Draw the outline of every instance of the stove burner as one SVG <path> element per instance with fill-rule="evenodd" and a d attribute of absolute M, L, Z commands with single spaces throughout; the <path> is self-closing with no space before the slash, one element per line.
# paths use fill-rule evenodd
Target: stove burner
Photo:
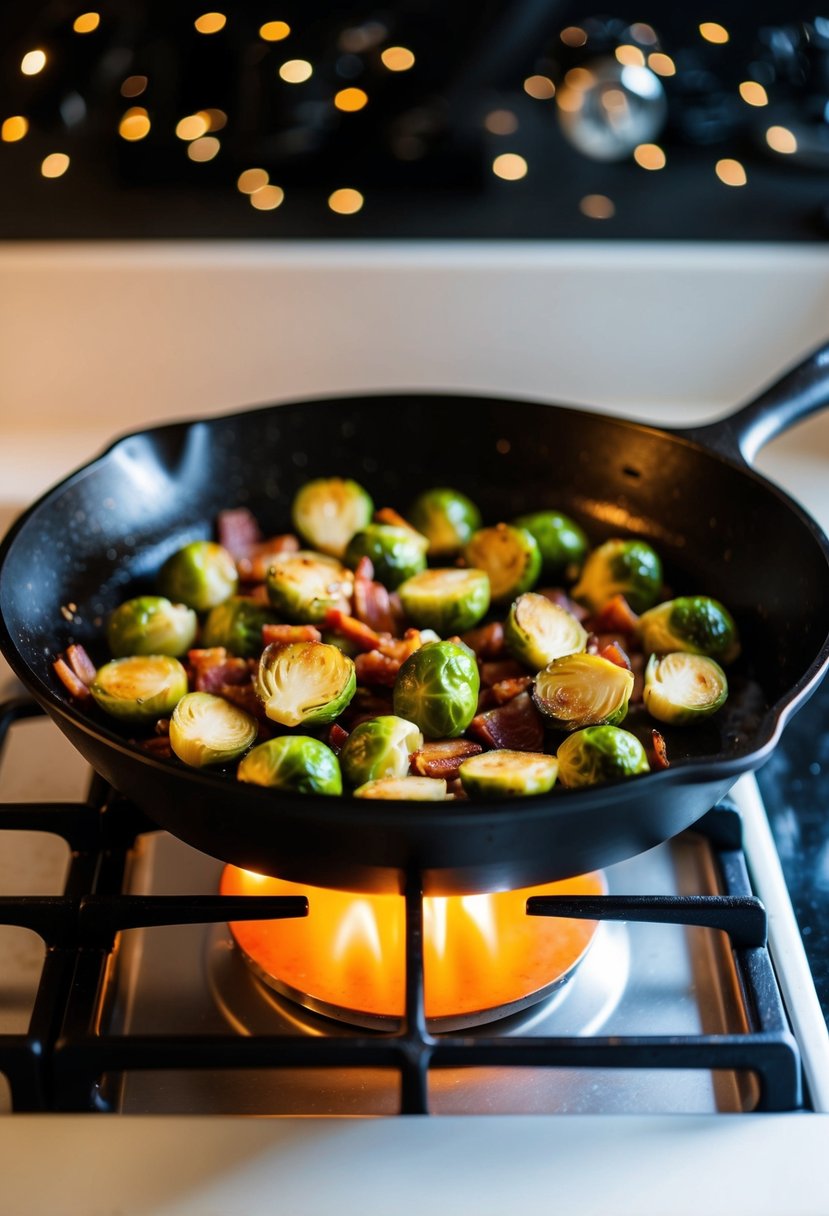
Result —
<path fill-rule="evenodd" d="M 229 926 L 238 949 L 261 984 L 307 1010 L 350 1025 L 388 1031 L 399 1027 L 404 1007 L 404 963 L 405 909 L 402 896 L 367 895 L 313 888 L 227 866 L 219 885 L 222 895 L 308 895 L 309 916 L 302 920 L 236 922 Z M 517 891 L 468 896 L 428 897 L 424 900 L 424 959 L 426 1015 L 431 1032 L 465 1029 L 509 1017 L 547 998 L 568 981 L 590 946 L 598 926 L 592 921 L 527 917 L 525 900 L 532 895 L 595 895 L 607 892 L 603 874 L 597 873 Z"/>

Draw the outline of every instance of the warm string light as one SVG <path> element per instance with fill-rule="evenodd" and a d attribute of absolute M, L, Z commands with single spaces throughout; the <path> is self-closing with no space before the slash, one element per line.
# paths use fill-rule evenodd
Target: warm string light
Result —
<path fill-rule="evenodd" d="M 381 61 L 386 69 L 393 72 L 402 72 L 411 69 L 415 63 L 415 56 L 411 50 L 402 46 L 394 46 L 387 48 L 381 52 Z"/>
<path fill-rule="evenodd" d="M 485 129 L 492 134 L 502 136 L 507 136 L 512 134 L 518 129 L 519 123 L 516 115 L 510 110 L 503 109 L 492 111 L 485 116 L 484 123 Z"/>
<path fill-rule="evenodd" d="M 227 20 L 226 15 L 220 12 L 211 11 L 200 15 L 194 22 L 195 29 L 200 33 L 204 35 L 210 35 L 219 32 L 225 27 Z"/>
<path fill-rule="evenodd" d="M 514 153 L 504 153 L 494 158 L 492 165 L 492 172 L 502 180 L 511 181 L 516 181 L 526 177 L 528 170 L 528 164 L 524 157 Z"/>
<path fill-rule="evenodd" d="M 250 194 L 250 200 L 251 204 L 255 209 L 265 211 L 273 210 L 279 207 L 282 203 L 284 199 L 284 191 L 278 186 L 271 184 L 266 184 Z"/>
<path fill-rule="evenodd" d="M 265 41 L 270 42 L 274 42 L 283 40 L 289 36 L 291 32 L 291 28 L 285 21 L 277 20 L 264 23 L 259 30 L 259 36 Z"/>
<path fill-rule="evenodd" d="M 91 11 L 79 15 L 73 22 L 73 31 L 79 34 L 86 34 L 94 31 L 100 26 L 100 13 Z"/>
<path fill-rule="evenodd" d="M 146 90 L 148 83 L 148 78 L 143 75 L 133 75 L 125 79 L 122 83 L 120 91 L 122 96 L 126 98 L 132 98 L 140 95 Z"/>
<path fill-rule="evenodd" d="M 635 148 L 633 153 L 634 159 L 639 166 L 648 170 L 660 170 L 666 166 L 666 156 L 664 150 L 657 144 L 640 144 Z"/>
<path fill-rule="evenodd" d="M 756 107 L 762 107 L 768 105 L 768 95 L 766 90 L 763 85 L 755 81 L 744 81 L 739 86 L 739 92 L 742 100 L 747 104 Z"/>
<path fill-rule="evenodd" d="M 716 175 L 723 184 L 732 187 L 741 187 L 747 185 L 747 176 L 744 167 L 739 161 L 729 158 L 719 159 L 715 167 Z"/>
<path fill-rule="evenodd" d="M 341 188 L 332 192 L 328 199 L 328 207 L 335 213 L 343 215 L 352 215 L 360 211 L 364 202 L 364 197 L 358 190 L 351 188 Z"/>
<path fill-rule="evenodd" d="M 188 158 L 195 162 L 201 163 L 213 160 L 220 150 L 221 146 L 220 142 L 216 137 L 208 135 L 196 139 L 188 144 L 187 152 Z"/>
<path fill-rule="evenodd" d="M 575 26 L 571 26 L 563 29 L 560 33 L 560 40 L 567 46 L 573 48 L 579 48 L 584 46 L 587 41 L 587 33 L 581 27 Z"/>
<path fill-rule="evenodd" d="M 312 76 L 313 70 L 311 63 L 302 59 L 295 59 L 284 62 L 279 68 L 278 73 L 280 77 L 284 82 L 292 84 L 299 84 L 305 82 Z"/>
<path fill-rule="evenodd" d="M 655 30 L 649 25 L 645 23 L 637 22 L 630 26 L 629 32 L 635 41 L 641 44 L 651 46 L 656 45 L 658 39 Z"/>
<path fill-rule="evenodd" d="M 720 24 L 715 22 L 704 22 L 699 25 L 699 33 L 703 39 L 713 44 L 724 44 L 728 42 L 730 37 L 727 29 Z"/>
<path fill-rule="evenodd" d="M 4 120 L 0 129 L 0 138 L 4 142 L 10 143 L 22 140 L 28 132 L 29 128 L 28 120 L 23 115 L 15 115 Z"/>
<path fill-rule="evenodd" d="M 641 49 L 632 45 L 625 44 L 616 48 L 615 53 L 616 60 L 621 64 L 625 66 L 645 66 L 645 55 Z"/>
<path fill-rule="evenodd" d="M 525 92 L 534 99 L 539 100 L 549 100 L 555 96 L 555 84 L 549 77 L 542 75 L 532 75 L 524 80 L 523 88 Z"/>
<path fill-rule="evenodd" d="M 671 77 L 676 75 L 676 65 L 671 57 L 661 52 L 653 52 L 647 56 L 647 66 L 656 74 L 663 77 Z"/>
<path fill-rule="evenodd" d="M 51 179 L 58 178 L 64 175 L 69 167 L 70 161 L 69 156 L 63 153 L 53 153 L 46 156 L 41 164 L 41 173 L 43 177 Z"/>
<path fill-rule="evenodd" d="M 177 123 L 175 131 L 177 137 L 184 141 L 193 141 L 205 135 L 209 129 L 210 124 L 206 113 L 202 112 L 186 116 Z"/>
<path fill-rule="evenodd" d="M 20 66 L 21 73 L 28 76 L 36 75 L 45 67 L 47 60 L 46 53 L 41 49 L 35 49 L 26 53 L 22 58 Z"/>
<path fill-rule="evenodd" d="M 792 131 L 783 126 L 773 126 L 766 129 L 766 142 L 770 149 L 780 154 L 789 155 L 796 152 L 798 146 L 796 137 Z"/>
<path fill-rule="evenodd" d="M 612 218 L 615 213 L 615 205 L 609 197 L 599 194 L 590 194 L 580 199 L 579 209 L 584 216 L 591 219 L 604 220 Z"/>
<path fill-rule="evenodd" d="M 345 113 L 357 112 L 365 108 L 369 100 L 368 95 L 363 89 L 355 87 L 348 87 L 338 91 L 334 98 L 334 104 L 337 109 Z"/>
<path fill-rule="evenodd" d="M 258 168 L 250 168 L 242 172 L 237 179 L 237 189 L 242 193 L 250 195 L 268 184 L 269 180 L 269 174 L 264 169 Z"/>
<path fill-rule="evenodd" d="M 150 132 L 151 124 L 147 110 L 142 107 L 132 107 L 125 112 L 119 123 L 119 135 L 128 142 L 136 142 L 142 140 Z"/>

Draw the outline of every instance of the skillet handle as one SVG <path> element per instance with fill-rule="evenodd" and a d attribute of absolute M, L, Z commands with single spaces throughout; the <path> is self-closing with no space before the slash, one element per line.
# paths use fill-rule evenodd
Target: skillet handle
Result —
<path fill-rule="evenodd" d="M 741 460 L 750 465 L 761 448 L 784 430 L 829 405 L 829 342 L 818 348 L 752 400 L 725 417 L 704 425 L 682 429 L 682 435 L 729 458 Z"/>

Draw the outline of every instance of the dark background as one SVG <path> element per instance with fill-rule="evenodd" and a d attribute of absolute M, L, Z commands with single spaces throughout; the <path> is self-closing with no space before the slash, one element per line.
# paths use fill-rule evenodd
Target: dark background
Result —
<path fill-rule="evenodd" d="M 829 197 L 829 22 L 796 5 L 709 0 L 703 5 L 646 4 L 611 5 L 602 17 L 587 3 L 404 0 L 381 8 L 370 3 L 335 5 L 287 0 L 245 4 L 107 0 L 27 4 L 19 0 L 4 11 L 0 60 L 0 120 L 22 114 L 30 125 L 24 139 L 0 143 L 0 238 L 246 237 L 647 238 L 804 241 L 825 238 Z M 614 61 L 619 45 L 670 55 L 676 74 L 661 77 L 667 112 L 654 140 L 665 153 L 665 167 L 655 172 L 639 167 L 622 141 L 618 160 L 599 163 L 575 149 L 559 129 L 557 98 L 535 99 L 523 87 L 528 76 L 542 75 L 560 91 L 569 69 Z M 222 111 L 218 153 L 208 162 L 194 163 L 175 131 L 180 118 L 208 108 Z M 236 186 L 240 172 L 260 166 L 285 195 L 275 210 L 257 210 Z M 117 133 L 124 114 L 135 105 L 145 109 L 151 130 L 132 143 Z M 517 153 L 528 163 L 522 180 L 501 181 L 491 167 L 501 152 Z M 334 214 L 327 198 L 340 187 L 356 188 L 365 200 L 357 214 Z M 741 189 L 722 184 L 714 169 L 721 158 L 738 159 L 748 180 Z M 796 154 L 770 152 L 765 131 L 780 124 L 797 136 Z M 409 71 L 389 72 L 381 61 L 384 48 L 410 47 L 416 61 Z M 345 87 L 364 89 L 369 101 L 358 113 L 341 113 L 332 100 Z M 287 84 L 278 75 L 282 62 L 306 59 L 314 71 L 305 83 Z M 193 21 L 209 9 L 223 11 L 228 21 L 216 34 L 199 34 Z M 69 169 L 58 179 L 43 178 L 40 163 L 54 151 L 70 156 Z M 597 194 L 610 200 L 611 218 L 593 219 L 580 210 L 584 197 Z M 769 105 L 748 106 L 737 91 L 744 80 L 763 83 Z M 34 76 L 20 72 L 21 57 L 34 47 L 46 51 L 47 65 Z M 291 34 L 276 43 L 259 37 L 263 21 L 288 22 Z M 79 13 L 92 10 L 101 14 L 97 29 L 83 35 L 72 28 Z M 721 46 L 703 39 L 699 25 L 720 22 L 730 37 Z M 121 95 L 125 79 L 145 75 L 146 87 L 135 97 Z M 562 41 L 561 32 L 574 25 L 588 36 L 581 47 Z"/>

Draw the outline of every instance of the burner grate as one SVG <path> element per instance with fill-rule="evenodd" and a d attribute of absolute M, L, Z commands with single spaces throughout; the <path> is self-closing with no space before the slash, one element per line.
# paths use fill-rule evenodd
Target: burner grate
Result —
<path fill-rule="evenodd" d="M 402 1114 L 427 1114 L 429 1070 L 477 1066 L 529 1066 L 551 1068 L 729 1069 L 751 1071 L 759 1080 L 758 1110 L 793 1110 L 802 1106 L 800 1054 L 789 1028 L 766 943 L 767 917 L 761 902 L 753 897 L 741 844 L 741 822 L 737 810 L 723 803 L 708 813 L 695 828 L 707 836 L 720 871 L 723 896 L 660 896 L 534 897 L 527 903 L 529 915 L 667 923 L 720 929 L 729 936 L 748 1026 L 748 1033 L 659 1036 L 608 1036 L 518 1038 L 428 1033 L 424 1005 L 422 891 L 415 875 L 406 891 L 406 1006 L 400 1030 L 348 1036 L 301 1038 L 284 1035 L 110 1035 L 101 1029 L 111 962 L 119 931 L 139 927 L 307 916 L 308 900 L 295 897 L 139 896 L 122 893 L 129 854 L 139 835 L 157 828 L 99 777 L 93 777 L 87 803 L 0 804 L 0 830 L 23 829 L 54 833 L 69 843 L 71 858 L 63 895 L 0 898 L 0 923 L 34 930 L 46 944 L 46 953 L 27 1033 L 0 1035 L 0 1071 L 7 1077 L 14 1111 L 81 1111 L 114 1109 L 101 1086 L 103 1075 L 131 1070 L 339 1068 L 387 1067 L 400 1074 Z M 29 701 L 15 700 L 0 707 L 0 752 L 11 726 L 41 712 Z"/>

